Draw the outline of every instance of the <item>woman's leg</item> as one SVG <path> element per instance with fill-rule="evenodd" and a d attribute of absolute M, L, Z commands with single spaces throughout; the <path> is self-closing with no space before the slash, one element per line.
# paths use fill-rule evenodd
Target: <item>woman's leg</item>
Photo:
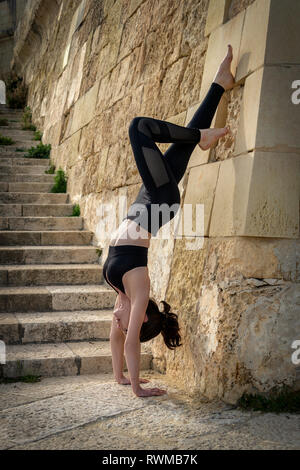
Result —
<path fill-rule="evenodd" d="M 177 183 L 167 159 L 164 156 L 156 144 L 156 142 L 165 143 L 179 143 L 183 145 L 190 144 L 194 146 L 201 141 L 201 133 L 199 129 L 188 128 L 176 125 L 172 123 L 148 117 L 135 117 L 131 122 L 129 128 L 129 135 L 137 167 L 143 181 L 145 187 L 153 202 L 157 199 L 160 203 L 169 202 L 173 195 L 177 190 Z"/>
<path fill-rule="evenodd" d="M 213 82 L 206 96 L 190 121 L 187 126 L 187 128 L 191 128 L 206 129 L 210 127 L 212 121 L 221 98 L 225 90 L 221 85 Z M 173 143 L 167 150 L 164 155 L 164 158 L 171 169 L 175 179 L 178 185 L 185 172 L 191 155 L 196 146 L 197 143 Z"/>
<path fill-rule="evenodd" d="M 195 145 L 201 141 L 201 133 L 199 129 L 188 128 L 176 125 L 172 123 L 148 117 L 135 117 L 131 122 L 129 128 L 129 135 L 137 167 L 141 176 L 143 183 L 135 202 L 130 207 L 126 217 L 134 220 L 147 231 L 155 235 L 160 227 L 174 217 L 179 207 L 180 201 L 180 194 L 177 182 L 170 166 L 155 142 L 159 142 L 164 143 L 169 142 Z M 162 206 L 164 204 L 168 206 Z"/>

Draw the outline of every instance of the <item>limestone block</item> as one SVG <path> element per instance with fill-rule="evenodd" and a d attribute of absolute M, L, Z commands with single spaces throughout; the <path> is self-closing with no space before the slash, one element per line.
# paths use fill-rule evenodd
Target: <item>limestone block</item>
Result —
<path fill-rule="evenodd" d="M 164 77 L 162 81 L 160 93 L 158 100 L 158 103 L 156 103 L 156 111 L 159 116 L 178 114 L 183 111 L 182 106 L 180 102 L 180 94 L 179 90 L 180 78 L 184 72 L 187 66 L 188 58 L 186 57 L 182 57 L 173 64 L 167 69 Z"/>
<path fill-rule="evenodd" d="M 184 231 L 185 236 L 207 236 L 210 221 L 211 213 L 220 164 L 219 162 L 216 162 L 191 168 L 189 175 L 185 197 L 184 204 L 193 204 L 192 219 L 193 226 L 188 231 Z M 200 219 L 196 225 L 196 204 L 204 204 L 204 233 L 203 230 L 203 226 Z"/>
<path fill-rule="evenodd" d="M 280 148 L 284 151 L 288 146 L 290 150 L 300 149 L 300 135 L 299 131 L 300 115 L 300 106 L 292 103 L 291 96 L 294 90 L 290 87 L 295 79 L 300 77 L 300 65 L 288 67 L 265 67 L 264 71 L 261 94 L 258 123 L 256 141 L 255 147 L 276 147 Z M 274 93 L 276 98 L 274 100 Z"/>
<path fill-rule="evenodd" d="M 68 40 L 67 39 L 67 44 L 63 58 L 63 62 L 62 67 L 64 69 L 68 62 L 70 49 L 72 40 L 72 37 L 74 33 L 82 21 L 86 2 L 86 0 L 82 0 L 80 4 L 76 10 L 73 16 L 69 31 Z"/>
<path fill-rule="evenodd" d="M 133 49 L 141 44 L 146 36 L 150 28 L 152 15 L 148 13 L 152 12 L 153 8 L 154 0 L 147 0 L 139 7 L 131 17 L 130 16 L 124 25 L 123 24 L 122 36 L 120 44 L 120 48 L 118 58 L 121 59 L 128 55 Z M 121 3 L 120 1 L 115 3 Z M 131 33 L 134 31 L 134 34 Z"/>
<path fill-rule="evenodd" d="M 67 101 L 67 107 L 69 108 L 73 103 L 77 101 L 79 95 L 81 84 L 83 73 L 83 68 L 86 51 L 87 41 L 86 41 L 77 55 L 73 63 L 72 70 L 72 80 L 69 87 L 69 91 Z"/>
<path fill-rule="evenodd" d="M 246 155 L 223 161 L 221 163 L 211 220 L 209 235 L 214 236 L 245 235 L 244 231 L 248 200 L 251 181 L 251 175 L 253 164 L 253 154 Z"/>
<path fill-rule="evenodd" d="M 99 80 L 89 91 L 78 100 L 75 104 L 74 112 L 71 125 L 70 134 L 71 135 L 90 122 L 93 118 L 95 114 L 95 110 L 99 85 Z"/>
<path fill-rule="evenodd" d="M 86 0 L 82 0 L 80 4 L 77 9 L 77 15 L 75 27 L 75 32 L 81 24 L 84 18 L 85 8 L 86 4 Z"/>
<path fill-rule="evenodd" d="M 299 331 L 300 324 L 299 315 L 299 285 L 287 283 L 278 291 L 273 287 L 268 288 L 258 299 L 254 299 L 243 312 L 240 324 L 237 331 L 237 335 L 240 340 L 236 346 L 236 351 L 238 358 L 245 366 L 247 370 L 252 370 L 253 383 L 262 390 L 266 390 L 271 388 L 278 383 L 288 383 L 292 384 L 296 378 L 296 367 L 291 360 L 291 356 L 294 350 L 290 347 L 296 338 L 296 331 Z"/>
<path fill-rule="evenodd" d="M 51 126 L 48 127 L 44 130 L 43 135 L 43 143 L 46 144 L 51 144 L 51 148 L 55 147 L 55 146 L 59 145 L 60 138 L 62 125 L 62 119 L 60 119 L 60 120 Z M 52 158 L 52 154 L 51 152 L 51 156 Z"/>
<path fill-rule="evenodd" d="M 207 250 L 207 261 L 205 267 L 205 273 L 206 284 L 211 282 L 224 283 L 228 287 L 233 286 L 234 281 L 239 281 L 243 278 L 251 278 L 262 279 L 269 284 L 274 285 L 278 282 L 285 281 L 297 282 L 300 277 L 300 239 L 286 239 L 262 237 L 218 237 L 214 238 L 209 238 L 209 244 Z"/>
<path fill-rule="evenodd" d="M 267 64 L 299 64 L 299 54 L 300 32 L 299 22 L 300 10 L 300 2 L 293 0 L 285 0 L 284 2 L 276 0 L 271 0 L 271 5 L 269 18 L 267 44 L 265 60 Z"/>
<path fill-rule="evenodd" d="M 18 321 L 15 315 L 11 313 L 0 313 L 0 327 L 1 331 L 0 338 L 3 341 L 7 344 L 12 344 L 10 343 L 18 342 L 20 338 Z"/>
<path fill-rule="evenodd" d="M 123 98 L 125 93 L 127 92 L 129 87 L 131 75 L 131 71 L 130 66 L 131 60 L 129 55 L 127 57 L 120 61 L 117 66 L 113 69 L 109 79 L 111 89 L 113 88 L 112 96 L 110 102 L 111 106 L 115 102 Z M 113 87 L 111 86 L 113 83 Z"/>
<path fill-rule="evenodd" d="M 265 58 L 268 29 L 268 23 L 271 0 L 260 0 L 255 2 L 246 9 L 245 16 L 245 21 L 243 31 L 236 75 L 236 80 L 238 81 L 264 64 Z M 281 9 L 285 9 L 285 6 Z"/>
<path fill-rule="evenodd" d="M 144 65 L 147 78 L 154 74 L 160 74 L 161 70 L 166 68 L 185 54 L 181 52 L 183 34 L 182 19 L 182 3 L 178 0 L 165 0 L 162 2 L 153 2 L 153 11 L 151 21 L 151 29 L 145 38 L 145 58 Z M 168 29 L 165 22 L 160 20 L 163 18 L 168 18 Z"/>
<path fill-rule="evenodd" d="M 104 46 L 101 50 L 99 54 L 98 64 L 98 72 L 97 76 L 102 77 L 112 70 L 116 63 L 117 57 L 117 48 L 115 44 L 113 43 L 108 43 L 108 44 Z"/>
<path fill-rule="evenodd" d="M 196 103 L 199 99 L 199 90 L 201 89 L 201 85 L 203 73 L 203 69 L 205 60 L 205 53 L 207 45 L 202 42 L 194 47 L 193 47 L 188 60 L 180 85 L 180 93 L 179 100 L 183 110 L 185 110 L 194 103 Z M 189 49 L 187 48 L 188 52 L 186 53 L 189 54 Z"/>
<path fill-rule="evenodd" d="M 70 68 L 66 68 L 57 81 L 53 93 L 49 102 L 49 109 L 47 113 L 46 111 L 45 121 L 48 127 L 56 123 L 62 116 L 69 88 L 70 80 Z"/>
<path fill-rule="evenodd" d="M 257 152 L 222 161 L 216 190 L 209 236 L 251 236 L 270 237 L 299 238 L 299 193 L 300 155 L 285 153 Z"/>
<path fill-rule="evenodd" d="M 122 33 L 121 20 L 122 2 L 114 2 L 113 6 L 109 0 L 107 8 L 104 5 L 104 14 L 108 13 L 106 19 L 101 25 L 98 46 L 99 50 L 98 65 L 98 77 L 102 77 L 113 68 L 117 61 L 118 54 Z"/>
<path fill-rule="evenodd" d="M 85 160 L 86 160 L 94 153 L 93 151 L 94 145 L 94 141 L 96 134 L 98 131 L 98 129 L 96 133 L 95 119 L 94 118 L 91 122 L 80 131 L 79 131 L 74 135 L 76 135 L 81 132 L 79 146 L 79 151 L 80 157 L 81 157 Z"/>
<path fill-rule="evenodd" d="M 208 10 L 206 22 L 205 32 L 205 36 L 209 35 L 211 32 L 226 21 L 228 11 L 230 4 L 230 0 L 210 0 Z"/>
<path fill-rule="evenodd" d="M 69 168 L 73 166 L 79 157 L 79 154 L 78 149 L 80 140 L 81 130 L 79 130 L 70 137 L 68 139 L 64 140 L 62 144 L 59 146 L 59 150 L 60 160 L 62 163 L 63 161 L 66 166 L 66 168 Z"/>
<path fill-rule="evenodd" d="M 128 14 L 129 14 L 130 17 L 134 11 L 140 6 L 143 1 L 144 0 L 130 0 L 130 5 Z"/>
<path fill-rule="evenodd" d="M 244 23 L 245 11 L 243 11 L 229 21 L 212 32 L 209 38 L 208 48 L 207 50 L 200 95 L 200 102 L 206 93 L 217 71 L 219 65 L 227 52 L 227 45 L 231 44 L 233 48 L 233 58 L 231 70 L 233 74 L 235 74 L 238 60 L 238 53 L 241 41 L 243 24 Z"/>
<path fill-rule="evenodd" d="M 300 135 L 299 131 L 300 113 L 300 107 L 292 102 L 291 96 L 294 91 L 291 86 L 296 77 L 300 77 L 300 66 L 266 67 L 255 72 L 246 79 L 244 94 L 241 109 L 240 123 L 238 129 L 234 154 L 237 155 L 256 148 L 269 148 L 278 151 L 293 151 L 300 148 Z"/>
<path fill-rule="evenodd" d="M 264 69 L 262 68 L 252 74 L 246 79 L 245 83 L 243 96 L 241 105 L 239 122 L 236 137 L 234 151 L 234 155 L 238 155 L 255 148 L 256 137 L 258 122 L 258 118 L 262 84 Z M 272 88 L 274 93 L 275 88 Z"/>

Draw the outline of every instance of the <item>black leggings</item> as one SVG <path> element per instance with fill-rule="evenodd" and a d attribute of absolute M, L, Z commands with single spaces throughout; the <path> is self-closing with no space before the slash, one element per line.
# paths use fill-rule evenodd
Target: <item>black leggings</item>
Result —
<path fill-rule="evenodd" d="M 168 222 L 175 216 L 180 204 L 180 194 L 178 185 L 186 170 L 191 154 L 201 138 L 201 133 L 199 129 L 209 128 L 220 100 L 224 92 L 224 88 L 218 84 L 213 82 L 205 98 L 186 127 L 179 126 L 169 122 L 147 117 L 134 117 L 129 126 L 129 135 L 137 167 L 143 181 L 136 199 L 130 207 L 126 216 L 123 220 L 128 219 L 135 220 L 137 224 L 155 236 L 161 226 Z M 173 143 L 163 155 L 156 143 Z M 158 207 L 164 203 L 166 210 Z"/>
<path fill-rule="evenodd" d="M 168 122 L 146 117 L 135 117 L 131 122 L 129 128 L 129 134 L 137 166 L 143 181 L 136 200 L 130 207 L 127 215 L 123 220 L 128 219 L 135 220 L 141 226 L 151 233 L 156 234 L 160 227 L 175 216 L 180 204 L 180 196 L 178 185 L 184 174 L 190 157 L 201 136 L 199 129 L 209 128 L 220 100 L 224 92 L 224 88 L 213 82 L 205 98 L 186 127 L 179 126 Z M 148 248 L 135 245 L 119 245 L 117 246 L 109 246 L 109 252 L 103 267 L 103 275 L 107 282 L 117 291 L 115 287 L 126 293 L 122 280 L 124 273 L 139 266 L 147 266 Z M 151 205 L 164 203 L 170 206 L 177 204 L 173 211 L 168 211 L 162 218 L 160 212 L 153 218 L 151 212 Z M 155 143 L 155 142 L 167 143 L 174 142 L 163 155 Z"/>

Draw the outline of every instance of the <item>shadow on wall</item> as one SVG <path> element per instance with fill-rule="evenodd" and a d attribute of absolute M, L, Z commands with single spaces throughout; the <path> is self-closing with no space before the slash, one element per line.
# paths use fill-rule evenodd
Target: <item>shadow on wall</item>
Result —
<path fill-rule="evenodd" d="M 0 104 L 6 104 L 6 89 L 5 82 L 2 80 L 0 80 Z"/>

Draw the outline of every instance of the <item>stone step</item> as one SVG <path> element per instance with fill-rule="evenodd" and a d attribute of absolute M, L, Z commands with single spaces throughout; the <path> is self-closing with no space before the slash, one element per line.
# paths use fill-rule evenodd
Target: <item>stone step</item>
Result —
<path fill-rule="evenodd" d="M 113 316 L 112 310 L 101 310 L 75 311 L 42 312 L 30 313 L 0 313 L 1 339 L 6 345 L 11 344 L 44 343 L 53 343 L 68 341 L 109 340 L 111 323 Z"/>
<path fill-rule="evenodd" d="M 64 285 L 60 286 L 54 285 L 48 285 L 46 286 L 4 287 L 0 287 L 0 312 L 34 312 L 47 311 L 70 310 L 92 310 L 113 308 L 115 301 L 116 293 L 112 288 L 108 288 L 103 285 L 80 285 L 70 286 Z"/>
<path fill-rule="evenodd" d="M 0 246 L 25 245 L 45 246 L 46 245 L 63 245 L 67 246 L 78 245 L 86 245 L 92 242 L 93 237 L 93 233 L 87 230 L 51 231 L 0 231 Z"/>
<path fill-rule="evenodd" d="M 74 204 L 67 204 L 6 204 L 0 204 L 0 216 L 4 217 L 7 216 L 21 217 L 22 216 L 42 217 L 51 216 L 61 217 L 66 216 L 71 216 L 73 210 Z"/>
<path fill-rule="evenodd" d="M 22 173 L 16 174 L 6 174 L 2 173 L 1 175 L 0 173 L 0 182 L 4 182 L 8 183 L 15 182 L 29 182 L 46 183 L 50 183 L 54 184 L 55 180 L 54 179 L 55 174 L 20 174 Z"/>
<path fill-rule="evenodd" d="M 7 111 L 3 112 L 0 111 L 0 118 L 3 119 L 7 119 L 8 121 L 12 120 L 15 121 L 15 119 L 18 123 L 22 124 L 22 114 L 18 113 L 12 113 L 11 111 Z"/>
<path fill-rule="evenodd" d="M 7 231 L 9 230 L 24 231 L 28 230 L 37 231 L 42 231 L 57 230 L 61 231 L 68 230 L 82 230 L 84 227 L 84 220 L 81 216 L 75 217 L 0 217 L 0 231 L 3 230 Z"/>
<path fill-rule="evenodd" d="M 112 372 L 112 359 L 109 341 L 79 341 L 76 342 L 36 344 L 16 345 L 8 345 L 6 349 L 6 364 L 0 365 L 0 374 L 5 377 L 18 377 L 28 375 L 39 375 L 44 377 L 74 375 L 93 374 L 105 372 Z M 141 350 L 140 370 L 147 370 L 151 368 L 151 364 L 152 358 L 151 354 L 145 351 L 144 345 L 142 345 Z M 124 370 L 127 370 L 125 358 L 123 359 Z"/>
<path fill-rule="evenodd" d="M 2 118 L 2 114 L 9 113 L 14 115 L 18 115 L 22 116 L 23 112 L 23 110 L 22 109 L 14 108 L 9 107 L 7 104 L 2 104 L 1 102 L 0 107 L 0 115 Z"/>
<path fill-rule="evenodd" d="M 20 120 L 15 117 L 11 116 L 7 118 L 5 118 L 1 115 L 0 114 L 0 119 L 7 119 L 8 121 L 8 126 L 0 126 L 0 133 L 1 133 L 3 128 L 15 130 L 22 130 L 22 124 Z M 17 119 L 17 122 L 13 122 L 16 121 Z"/>
<path fill-rule="evenodd" d="M 76 263 L 86 264 L 99 263 L 99 255 L 97 252 L 97 247 L 91 246 L 49 246 L 22 246 L 18 247 L 10 246 L 0 246 L 0 264 L 5 265 L 9 265 L 24 264 L 28 265 L 37 264 L 78 264 Z"/>
<path fill-rule="evenodd" d="M 16 151 L 15 148 L 17 146 L 13 145 L 11 146 L 0 146 L 0 154 L 1 158 L 12 158 L 16 159 L 21 158 L 28 158 L 24 156 L 27 152 L 26 148 L 24 151 Z"/>
<path fill-rule="evenodd" d="M 20 119 L 23 114 L 23 110 L 15 108 L 11 108 L 9 107 L 5 104 L 0 104 L 0 117 L 4 117 L 2 116 L 6 114 L 10 114 L 13 116 L 20 116 Z"/>
<path fill-rule="evenodd" d="M 16 166 L 30 165 L 49 166 L 50 162 L 50 158 L 32 158 L 20 156 L 21 157 L 14 157 L 0 156 L 0 167 L 5 166 L 9 166 L 13 167 L 14 170 Z"/>
<path fill-rule="evenodd" d="M 51 188 L 52 188 L 54 184 L 54 180 L 53 182 L 46 183 L 32 182 L 17 182 L 7 183 L 8 187 L 7 191 L 10 192 L 51 192 Z M 26 167 L 26 168 L 31 169 L 30 167 Z M 1 182 L 0 185 L 2 184 Z"/>
<path fill-rule="evenodd" d="M 30 192 L 26 193 L 22 192 L 0 192 L 0 203 L 17 203 L 28 204 L 32 203 L 43 204 L 64 204 L 69 202 L 69 197 L 68 193 L 42 193 L 34 192 L 36 193 Z"/>
<path fill-rule="evenodd" d="M 43 165 L 9 165 L 11 166 L 5 165 L 7 166 L 0 166 L 0 173 L 5 174 L 11 175 L 18 174 L 27 174 L 44 175 L 48 167 Z M 25 189 L 26 193 L 29 189 Z M 15 190 L 19 192 L 21 191 L 19 190 Z M 23 183 L 18 183 L 21 184 Z"/>
<path fill-rule="evenodd" d="M 36 142 L 38 143 L 38 141 L 33 140 L 35 135 L 35 131 L 28 130 L 10 129 L 6 126 L 2 126 L 1 130 L 1 134 L 5 136 L 11 137 L 14 140 L 25 140 Z M 3 118 L 3 116 L 0 117 Z"/>
<path fill-rule="evenodd" d="M 13 143 L 9 145 L 0 145 L 0 154 L 5 153 L 6 149 L 8 149 L 12 152 L 16 152 L 17 150 L 15 149 L 23 147 L 27 149 L 27 150 L 32 147 L 36 147 L 39 143 L 39 141 L 30 140 L 24 139 L 26 140 L 19 140 L 13 139 Z"/>
<path fill-rule="evenodd" d="M 20 265 L 0 266 L 0 286 L 47 286 L 48 284 L 55 285 L 90 285 L 103 284 L 103 280 L 102 267 L 98 264 L 51 264 L 43 265 L 38 264 L 34 265 Z"/>

